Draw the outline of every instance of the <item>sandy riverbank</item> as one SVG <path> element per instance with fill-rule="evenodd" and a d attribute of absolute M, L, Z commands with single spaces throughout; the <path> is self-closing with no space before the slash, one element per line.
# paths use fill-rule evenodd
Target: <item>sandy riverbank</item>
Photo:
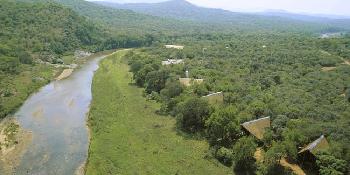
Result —
<path fill-rule="evenodd" d="M 22 157 L 27 149 L 26 149 L 32 139 L 32 135 L 31 132 L 25 131 L 21 128 L 19 126 L 17 122 L 14 118 L 10 118 L 12 119 L 7 119 L 3 120 L 0 124 L 0 141 L 1 145 L 0 156 L 0 170 L 4 175 L 9 174 L 14 174 L 15 172 L 15 167 L 16 167 L 20 164 Z M 14 126 L 18 126 L 12 137 L 5 131 L 10 125 Z"/>
<path fill-rule="evenodd" d="M 62 73 L 56 78 L 56 80 L 60 80 L 64 79 L 68 77 L 73 73 L 74 69 L 64 69 Z"/>

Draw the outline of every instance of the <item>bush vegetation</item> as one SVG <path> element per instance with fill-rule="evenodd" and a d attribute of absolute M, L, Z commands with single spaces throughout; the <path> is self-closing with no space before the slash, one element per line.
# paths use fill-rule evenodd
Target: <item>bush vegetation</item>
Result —
<path fill-rule="evenodd" d="M 350 104 L 348 98 L 348 91 L 350 84 L 349 74 L 350 69 L 349 65 L 343 64 L 348 58 L 350 39 L 348 35 L 338 39 L 321 39 L 303 35 L 283 34 L 267 34 L 253 35 L 199 35 L 179 36 L 170 40 L 164 39 L 164 43 L 178 43 L 186 46 L 184 50 L 178 50 L 166 49 L 160 44 L 150 48 L 145 48 L 132 51 L 125 56 L 129 62 L 136 84 L 147 89 L 145 93 L 163 97 L 154 99 L 162 103 L 162 111 L 177 118 L 179 128 L 191 134 L 199 133 L 207 139 L 214 150 L 215 157 L 226 165 L 234 165 L 238 167 L 248 166 L 250 161 L 254 162 L 252 155 L 256 148 L 255 144 L 262 145 L 265 153 L 264 164 L 257 163 L 257 172 L 266 174 L 277 169 L 287 173 L 281 169 L 279 163 L 282 158 L 297 161 L 298 148 L 302 147 L 324 134 L 332 145 L 337 145 L 337 149 L 330 150 L 335 159 L 346 160 L 348 166 L 350 161 L 350 151 L 347 145 L 350 144 L 349 120 L 347 116 L 350 114 Z M 272 116 L 272 127 L 267 131 L 263 140 L 259 142 L 251 138 L 244 137 L 240 124 L 246 121 L 259 118 L 265 116 Z M 190 73 L 190 78 L 204 78 L 204 84 L 178 88 L 175 94 L 169 94 L 173 89 L 169 84 L 178 84 L 178 77 L 184 77 L 187 69 Z M 223 91 L 225 96 L 224 104 L 208 105 L 201 97 L 209 93 Z M 185 58 L 185 65 L 160 66 L 161 61 L 170 58 L 178 59 L 178 55 L 184 55 L 179 58 Z M 322 71 L 322 67 L 337 67 L 332 71 Z M 158 81 L 158 88 L 150 88 L 149 84 L 153 84 Z M 251 147 L 247 148 L 243 146 L 248 141 Z M 166 72 L 166 76 L 160 76 L 159 72 Z M 238 154 L 247 149 L 243 157 Z M 348 170 L 340 168 L 342 174 Z"/>

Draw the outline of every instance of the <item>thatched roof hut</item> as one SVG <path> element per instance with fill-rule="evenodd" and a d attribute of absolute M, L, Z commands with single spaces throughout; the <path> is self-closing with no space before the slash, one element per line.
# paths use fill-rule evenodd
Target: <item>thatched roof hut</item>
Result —
<path fill-rule="evenodd" d="M 251 134 L 256 137 L 256 138 L 260 140 L 263 139 L 264 133 L 265 133 L 265 129 L 270 127 L 271 126 L 271 122 L 270 117 L 264 117 L 266 118 L 262 118 L 255 120 L 254 120 L 241 124 L 241 126 Z"/>
<path fill-rule="evenodd" d="M 298 158 L 304 168 L 311 172 L 318 172 L 318 168 L 316 162 L 317 158 L 317 154 L 316 153 L 329 147 L 329 144 L 324 135 L 321 136 L 321 137 L 309 144 L 300 151 L 298 153 Z"/>
<path fill-rule="evenodd" d="M 318 151 L 323 150 L 329 148 L 329 144 L 324 135 L 323 135 L 320 137 L 319 138 L 308 145 L 300 151 L 299 150 L 299 154 L 301 153 L 308 152 L 312 153 L 314 156 Z"/>

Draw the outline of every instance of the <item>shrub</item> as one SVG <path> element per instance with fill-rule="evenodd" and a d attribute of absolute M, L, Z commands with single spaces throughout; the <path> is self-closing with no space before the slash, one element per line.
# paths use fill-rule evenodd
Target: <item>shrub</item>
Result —
<path fill-rule="evenodd" d="M 232 164 L 233 158 L 233 154 L 232 150 L 228 149 L 224 147 L 221 147 L 221 148 L 217 150 L 216 157 L 220 162 L 227 166 L 231 166 Z"/>
<path fill-rule="evenodd" d="M 17 73 L 19 68 L 20 63 L 18 58 L 12 57 L 6 57 L 2 56 L 4 57 L 0 57 L 0 71 L 7 73 Z"/>
<path fill-rule="evenodd" d="M 320 152 L 318 154 L 316 162 L 319 168 L 319 171 L 320 175 L 344 175 L 347 169 L 347 164 L 345 160 L 338 159 L 327 152 Z"/>
<path fill-rule="evenodd" d="M 151 93 L 152 91 L 157 92 L 159 93 L 165 86 L 166 81 L 169 76 L 169 73 L 166 71 L 151 71 L 153 72 L 149 72 L 146 77 L 146 87 L 145 89 L 147 93 Z"/>
<path fill-rule="evenodd" d="M 18 57 L 20 62 L 23 64 L 31 64 L 33 63 L 33 59 L 29 53 L 24 51 L 22 51 L 18 53 Z"/>

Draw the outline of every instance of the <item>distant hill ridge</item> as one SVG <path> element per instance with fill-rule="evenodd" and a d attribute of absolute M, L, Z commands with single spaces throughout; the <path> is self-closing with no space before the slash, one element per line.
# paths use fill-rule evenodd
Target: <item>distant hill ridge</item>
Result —
<path fill-rule="evenodd" d="M 169 17 L 180 19 L 194 20 L 210 22 L 219 21 L 223 22 L 224 21 L 231 21 L 235 17 L 242 17 L 257 16 L 250 14 L 237 13 L 221 9 L 207 8 L 197 6 L 185 0 L 171 0 L 167 1 L 158 3 L 128 3 L 124 4 L 102 1 L 94 1 L 94 3 L 99 4 L 110 7 L 121 9 L 126 9 L 141 13 L 152 15 L 154 16 Z"/>
<path fill-rule="evenodd" d="M 54 1 L 72 9 L 80 15 L 87 17 L 87 18 L 112 30 L 112 33 L 128 35 L 161 34 L 171 34 L 216 33 L 224 33 L 245 32 L 249 31 L 254 32 L 258 31 L 271 32 L 326 33 L 335 32 L 350 31 L 350 20 L 346 19 L 342 20 L 320 20 L 308 21 L 289 18 L 285 17 L 247 13 L 238 13 L 220 9 L 206 8 L 194 5 L 184 0 L 175 0 L 158 3 L 153 3 L 149 4 L 145 3 L 122 4 L 106 2 L 90 2 L 82 0 L 17 0 L 15 1 L 50 2 Z"/>
<path fill-rule="evenodd" d="M 294 26 L 303 25 L 320 25 L 317 27 L 327 27 L 333 30 L 350 30 L 350 19 L 333 19 L 322 16 L 315 16 L 291 13 L 284 11 L 270 11 L 258 13 L 243 13 L 228 11 L 228 10 L 200 7 L 185 0 L 172 0 L 168 1 L 155 3 L 128 3 L 124 4 L 102 1 L 94 1 L 94 3 L 114 8 L 131 10 L 136 12 L 161 17 L 165 17 L 177 19 L 213 23 L 229 23 L 239 25 L 266 27 L 267 29 L 271 25 L 275 25 L 286 26 L 290 25 Z"/>

